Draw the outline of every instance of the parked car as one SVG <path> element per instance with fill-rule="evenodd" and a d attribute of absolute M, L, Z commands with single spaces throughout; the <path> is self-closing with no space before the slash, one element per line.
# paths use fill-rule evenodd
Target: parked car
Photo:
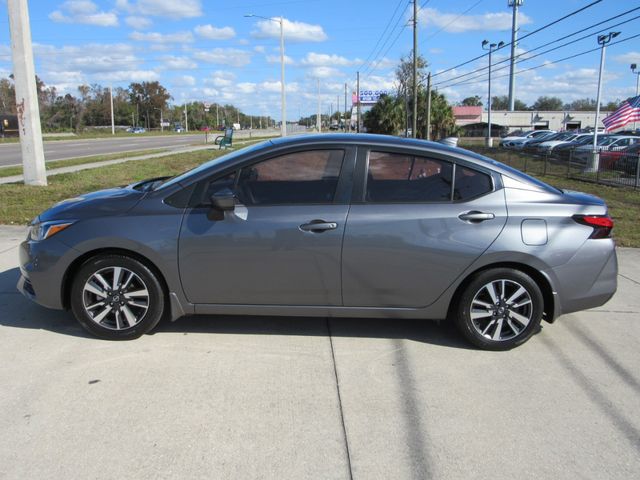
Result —
<path fill-rule="evenodd" d="M 620 150 L 636 143 L 640 141 L 640 137 L 634 136 L 625 136 L 611 135 L 597 140 L 596 148 L 599 152 Z M 585 162 L 591 157 L 593 150 L 593 146 L 588 144 L 577 147 L 574 151 L 573 158 L 580 162 Z"/>
<path fill-rule="evenodd" d="M 620 171 L 632 176 L 634 176 L 638 173 L 636 169 L 638 162 L 638 157 L 640 154 L 640 143 L 637 142 L 627 147 L 617 150 L 604 151 L 600 153 L 600 166 L 606 169 L 610 169 Z"/>
<path fill-rule="evenodd" d="M 589 133 L 584 136 L 581 136 L 570 142 L 554 147 L 553 152 L 553 156 L 558 159 L 562 161 L 568 161 L 573 154 L 573 152 L 577 147 L 591 143 L 592 143 L 593 139 L 593 134 Z"/>
<path fill-rule="evenodd" d="M 136 134 L 145 133 L 146 131 L 146 129 L 142 127 L 131 127 L 126 130 L 127 132 Z"/>
<path fill-rule="evenodd" d="M 525 142 L 531 139 L 539 138 L 547 135 L 551 133 L 556 133 L 552 130 L 537 130 L 528 133 L 524 136 L 509 140 L 506 140 L 510 137 L 508 137 L 502 140 L 500 145 L 506 148 L 516 149 L 520 149 Z"/>
<path fill-rule="evenodd" d="M 184 128 L 181 123 L 176 123 L 174 126 L 174 132 L 179 133 L 180 133 L 184 132 Z"/>
<path fill-rule="evenodd" d="M 550 133 L 546 135 L 542 135 L 536 138 L 530 139 L 523 143 L 521 148 L 524 152 L 529 153 L 537 153 L 539 145 L 544 142 L 561 139 L 568 138 L 572 134 L 569 132 L 557 132 L 555 133 Z"/>
<path fill-rule="evenodd" d="M 570 134 L 567 136 L 550 140 L 546 140 L 540 143 L 537 148 L 537 153 L 545 155 L 549 155 L 553 153 L 554 149 L 562 145 L 565 145 L 579 140 L 582 138 L 592 138 L 592 134 L 586 133 L 576 133 L 564 132 Z"/>
<path fill-rule="evenodd" d="M 20 247 L 21 277 L 17 286 L 24 295 L 46 307 L 71 309 L 81 325 L 93 334 L 106 339 L 133 339 L 153 329 L 164 315 L 173 319 L 192 314 L 240 314 L 451 319 L 469 341 L 483 349 L 506 350 L 526 342 L 538 329 L 542 319 L 553 322 L 559 315 L 604 304 L 616 291 L 617 262 L 606 203 L 594 196 L 556 189 L 503 164 L 471 152 L 433 142 L 376 135 L 326 134 L 275 139 L 227 154 L 173 178 L 152 179 L 83 195 L 57 204 L 32 221 L 28 239 Z"/>

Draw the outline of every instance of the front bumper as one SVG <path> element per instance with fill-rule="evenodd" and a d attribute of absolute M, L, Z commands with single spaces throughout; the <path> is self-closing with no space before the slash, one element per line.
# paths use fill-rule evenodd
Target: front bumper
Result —
<path fill-rule="evenodd" d="M 20 276 L 16 288 L 27 298 L 45 307 L 56 309 L 63 309 L 62 287 L 65 271 L 79 252 L 53 238 L 38 242 L 26 240 L 19 246 Z"/>

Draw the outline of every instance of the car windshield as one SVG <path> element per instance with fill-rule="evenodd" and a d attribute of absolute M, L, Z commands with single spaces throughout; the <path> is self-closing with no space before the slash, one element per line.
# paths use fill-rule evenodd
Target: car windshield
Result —
<path fill-rule="evenodd" d="M 597 141 L 597 145 L 604 146 L 609 145 L 614 142 L 618 140 L 616 137 L 606 137 L 599 140 Z"/>
<path fill-rule="evenodd" d="M 163 189 L 180 182 L 191 176 L 215 166 L 231 161 L 239 156 L 259 150 L 271 145 L 272 145 L 272 141 L 268 140 L 252 146 L 246 147 L 211 160 L 200 165 L 177 176 L 171 177 L 165 181 L 155 186 L 154 190 L 158 190 Z"/>

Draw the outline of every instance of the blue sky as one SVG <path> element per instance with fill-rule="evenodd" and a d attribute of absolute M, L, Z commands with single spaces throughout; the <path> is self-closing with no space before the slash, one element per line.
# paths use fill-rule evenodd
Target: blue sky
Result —
<path fill-rule="evenodd" d="M 317 106 L 317 81 L 320 77 L 323 111 L 328 111 L 330 103 L 343 102 L 345 81 L 352 91 L 357 70 L 361 71 L 361 89 L 394 89 L 393 69 L 401 56 L 409 54 L 412 45 L 411 28 L 401 28 L 410 20 L 410 1 L 261 0 L 29 0 L 37 74 L 49 85 L 54 85 L 62 92 L 77 93 L 76 87 L 81 83 L 126 86 L 132 81 L 159 80 L 173 94 L 175 104 L 191 99 L 234 104 L 251 114 L 279 116 L 279 23 L 244 17 L 244 14 L 284 17 L 287 61 L 288 118 L 315 113 Z M 437 73 L 482 54 L 481 40 L 510 41 L 511 12 L 505 0 L 422 0 L 419 18 L 419 50 L 427 59 L 437 87 L 454 103 L 469 95 L 486 96 L 485 72 L 459 77 L 488 64 L 485 57 L 445 73 Z M 583 12 L 528 37 L 519 44 L 519 70 L 544 65 L 517 75 L 516 96 L 531 104 L 539 95 L 558 95 L 566 101 L 595 96 L 599 55 L 597 51 L 564 62 L 551 62 L 597 47 L 596 32 L 640 15 L 640 9 L 542 49 L 537 47 L 639 6 L 640 0 L 603 0 Z M 629 63 L 640 63 L 640 37 L 608 47 L 603 101 L 623 99 L 634 94 L 636 77 L 630 72 Z M 595 0 L 525 0 L 520 17 L 522 36 Z M 11 64 L 6 0 L 0 0 L 0 77 L 10 74 Z M 496 64 L 492 94 L 504 96 L 507 92 L 506 63 Z M 622 32 L 615 42 L 640 34 L 640 18 L 614 28 Z M 542 52 L 585 35 L 589 37 L 547 54 Z M 510 53 L 507 48 L 494 54 L 494 62 L 504 60 Z"/>

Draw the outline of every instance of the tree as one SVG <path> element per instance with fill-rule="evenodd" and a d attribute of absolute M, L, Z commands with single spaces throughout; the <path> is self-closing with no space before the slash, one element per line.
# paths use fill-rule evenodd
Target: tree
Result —
<path fill-rule="evenodd" d="M 16 114 L 15 89 L 13 82 L 7 78 L 2 78 L 0 81 L 0 113 L 7 114 Z"/>
<path fill-rule="evenodd" d="M 606 104 L 607 105 L 602 105 L 601 108 L 606 111 L 615 111 L 618 107 L 621 102 L 618 100 L 614 101 L 611 101 Z"/>
<path fill-rule="evenodd" d="M 509 110 L 509 104 L 508 97 L 505 95 L 501 96 L 496 96 L 492 97 L 492 110 Z M 519 111 L 523 110 L 527 110 L 527 105 L 519 99 L 514 99 L 514 110 Z"/>
<path fill-rule="evenodd" d="M 403 102 L 396 96 L 382 95 L 372 109 L 365 113 L 363 119 L 363 123 L 368 132 L 391 135 L 397 135 L 403 129 L 404 123 L 404 113 Z"/>
<path fill-rule="evenodd" d="M 172 98 L 166 89 L 157 81 L 152 82 L 130 83 L 129 90 L 130 101 L 133 105 L 137 105 L 139 111 L 139 115 L 144 117 L 147 128 L 153 128 L 159 126 L 160 115 L 159 111 L 164 111 L 167 107 L 168 100 Z"/>
<path fill-rule="evenodd" d="M 481 97 L 477 95 L 474 96 L 465 98 L 460 103 L 461 106 L 482 106 L 483 104 L 481 100 Z"/>
<path fill-rule="evenodd" d="M 577 99 L 564 107 L 569 110 L 582 111 L 596 111 L 596 100 L 589 98 L 582 99 Z"/>
<path fill-rule="evenodd" d="M 431 93 L 431 138 L 443 138 L 455 134 L 457 130 L 455 123 L 455 118 L 453 114 L 453 110 L 442 93 L 432 90 Z M 425 138 L 427 124 L 426 119 L 426 103 L 427 97 L 426 90 L 421 90 L 419 97 L 418 138 Z"/>
<path fill-rule="evenodd" d="M 561 111 L 564 104 L 560 98 L 556 97 L 544 96 L 540 96 L 532 106 L 532 110 L 543 111 Z"/>
<path fill-rule="evenodd" d="M 410 96 L 410 94 L 413 90 L 413 61 L 412 57 L 408 56 L 406 57 L 402 57 L 398 66 L 395 71 L 395 75 L 399 85 L 398 92 L 403 94 L 406 93 Z M 428 64 L 426 60 L 420 55 L 417 56 L 417 82 L 419 87 L 425 82 L 426 76 L 424 71 Z"/>

